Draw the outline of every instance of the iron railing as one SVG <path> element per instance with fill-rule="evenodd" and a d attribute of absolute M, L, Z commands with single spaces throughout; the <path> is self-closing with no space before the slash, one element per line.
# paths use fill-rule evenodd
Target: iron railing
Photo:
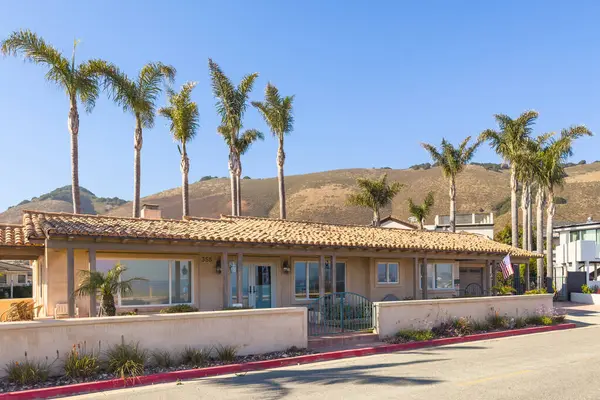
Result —
<path fill-rule="evenodd" d="M 308 331 L 310 336 L 316 336 L 328 334 L 338 334 L 346 332 L 366 331 L 372 329 L 374 325 L 373 320 L 374 315 L 372 302 L 365 297 L 351 292 L 338 292 L 325 295 L 308 305 Z"/>

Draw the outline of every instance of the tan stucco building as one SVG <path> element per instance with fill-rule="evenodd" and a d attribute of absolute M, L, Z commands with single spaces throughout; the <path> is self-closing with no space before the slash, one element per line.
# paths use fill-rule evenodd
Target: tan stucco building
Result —
<path fill-rule="evenodd" d="M 453 297 L 470 282 L 489 290 L 492 284 L 492 267 L 510 252 L 513 263 L 524 262 L 537 255 L 486 239 L 478 235 L 327 224 L 252 217 L 190 218 L 183 220 L 165 220 L 153 209 L 153 214 L 139 219 L 119 217 L 33 212 L 25 212 L 22 225 L 0 226 L 0 259 L 33 259 L 34 301 L 42 306 L 41 316 L 53 316 L 56 304 L 68 304 L 71 315 L 78 308 L 79 316 L 95 315 L 96 300 L 69 296 L 77 287 L 79 270 L 106 271 L 118 263 L 128 266 L 127 277 L 138 276 L 146 280 L 134 283 L 133 294 L 116 299 L 120 310 L 154 311 L 175 304 L 190 304 L 202 310 L 218 310 L 237 304 L 255 308 L 266 308 L 308 304 L 330 292 L 353 292 L 374 301 L 389 299 Z M 481 271 L 464 282 L 459 271 L 463 268 Z"/>

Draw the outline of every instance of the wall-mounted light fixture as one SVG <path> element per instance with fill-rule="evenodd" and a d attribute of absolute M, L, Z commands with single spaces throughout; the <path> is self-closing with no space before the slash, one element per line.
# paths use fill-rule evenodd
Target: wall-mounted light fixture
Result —
<path fill-rule="evenodd" d="M 217 274 L 221 274 L 222 273 L 221 260 L 217 260 L 216 263 L 216 272 Z"/>
<path fill-rule="evenodd" d="M 289 273 L 291 269 L 288 260 L 284 260 L 282 266 L 283 272 L 285 273 Z"/>

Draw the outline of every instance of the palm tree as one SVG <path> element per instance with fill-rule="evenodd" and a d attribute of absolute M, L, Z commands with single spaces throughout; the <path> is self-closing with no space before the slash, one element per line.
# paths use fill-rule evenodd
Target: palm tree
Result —
<path fill-rule="evenodd" d="M 531 213 L 531 202 L 532 186 L 535 176 L 537 166 L 539 146 L 541 145 L 541 140 L 539 137 L 538 140 L 527 139 L 524 145 L 516 156 L 514 160 L 516 168 L 517 182 L 521 182 L 521 202 L 523 231 L 522 244 L 522 248 L 526 250 L 532 250 L 532 242 L 531 238 L 532 234 Z"/>
<path fill-rule="evenodd" d="M 189 215 L 189 191 L 188 187 L 189 159 L 186 146 L 196 135 L 199 124 L 199 115 L 197 103 L 191 100 L 191 93 L 197 82 L 188 82 L 182 86 L 181 91 L 177 93 L 170 89 L 168 89 L 169 102 L 170 106 L 158 109 L 158 113 L 170 121 L 170 130 L 175 141 L 178 142 L 178 147 L 181 157 L 181 162 L 180 167 L 182 175 L 182 192 L 183 214 L 184 217 Z"/>
<path fill-rule="evenodd" d="M 143 128 L 150 128 L 154 126 L 156 103 L 158 97 L 162 91 L 162 85 L 167 82 L 173 82 L 176 72 L 175 67 L 157 62 L 145 64 L 135 79 L 131 79 L 124 73 L 114 66 L 110 65 L 101 72 L 105 86 L 109 91 L 110 97 L 126 112 L 130 112 L 135 117 L 134 146 L 134 187 L 133 210 L 132 215 L 136 218 L 140 216 L 141 163 L 141 151 L 143 143 Z"/>
<path fill-rule="evenodd" d="M 221 124 L 217 129 L 218 133 L 224 138 L 229 150 L 229 160 L 228 165 L 230 173 L 231 187 L 232 215 L 241 215 L 241 176 L 242 172 L 241 157 L 256 140 L 265 138 L 262 133 L 254 129 L 250 129 L 240 134 L 243 127 L 242 120 L 247 107 L 249 94 L 259 73 L 254 73 L 244 76 L 238 86 L 234 86 L 229 78 L 223 73 L 218 64 L 209 59 L 209 65 L 213 94 L 217 100 L 216 107 L 218 113 L 221 117 Z"/>
<path fill-rule="evenodd" d="M 104 315 L 111 316 L 115 316 L 116 312 L 114 297 L 119 294 L 123 296 L 132 293 L 132 283 L 136 281 L 144 281 L 147 279 L 136 277 L 124 280 L 121 277 L 127 271 L 126 267 L 117 263 L 114 267 L 105 273 L 97 271 L 82 270 L 79 272 L 81 280 L 78 289 L 74 291 L 73 296 L 95 296 L 99 293 L 101 297 L 101 307 L 98 312 L 98 316 Z"/>
<path fill-rule="evenodd" d="M 481 142 L 480 140 L 476 141 L 473 145 L 469 146 L 471 138 L 469 135 L 457 148 L 443 138 L 439 151 L 435 146 L 426 143 L 422 143 L 423 148 L 428 151 L 433 161 L 441 167 L 443 174 L 449 181 L 450 211 L 449 222 L 451 231 L 455 232 L 456 195 L 456 176 L 463 171 L 466 165 L 470 162 Z"/>
<path fill-rule="evenodd" d="M 555 188 L 563 186 L 566 174 L 564 163 L 568 157 L 572 155 L 572 145 L 574 140 L 583 136 L 591 136 L 592 134 L 590 130 L 584 126 L 574 126 L 562 130 L 560 136 L 557 140 L 551 140 L 542 149 L 540 153 L 539 176 L 539 181 L 546 192 L 547 204 L 546 245 L 547 278 L 553 279 L 552 239 L 553 229 L 553 219 L 555 212 L 555 205 L 554 200 Z M 552 290 L 551 281 L 547 289 Z"/>
<path fill-rule="evenodd" d="M 513 119 L 506 115 L 502 114 L 496 114 L 495 117 L 501 131 L 496 131 L 488 129 L 481 134 L 480 139 L 490 141 L 491 146 L 505 161 L 510 163 L 511 175 L 510 181 L 511 189 L 511 212 L 512 246 L 518 247 L 518 218 L 517 191 L 518 187 L 517 168 L 517 159 L 521 150 L 526 145 L 527 140 L 531 138 L 532 128 L 538 116 L 537 111 L 526 111 L 520 115 L 517 119 Z"/>
<path fill-rule="evenodd" d="M 374 226 L 380 226 L 380 210 L 389 205 L 400 190 L 404 186 L 398 182 L 387 183 L 387 174 L 384 174 L 378 179 L 358 178 L 357 181 L 360 191 L 356 193 L 349 195 L 346 202 L 350 205 L 365 207 L 369 208 L 373 210 L 373 220 L 372 222 Z"/>
<path fill-rule="evenodd" d="M 294 96 L 281 97 L 277 88 L 269 82 L 265 90 L 265 102 L 252 101 L 252 105 L 257 108 L 270 128 L 273 135 L 278 138 L 279 144 L 277 158 L 280 208 L 280 219 L 286 219 L 286 203 L 284 177 L 284 164 L 285 160 L 284 143 L 284 139 L 285 135 L 291 133 L 293 129 L 294 118 L 292 110 Z"/>
<path fill-rule="evenodd" d="M 408 201 L 409 213 L 417 219 L 419 225 L 419 229 L 423 230 L 424 228 L 423 224 L 425 220 L 429 215 L 432 208 L 434 204 L 434 192 L 429 192 L 424 200 L 423 204 L 418 205 L 413 202 L 412 198 L 409 198 Z"/>
<path fill-rule="evenodd" d="M 47 67 L 46 80 L 57 85 L 65 91 L 69 99 L 68 127 L 71 140 L 71 168 L 73 213 L 81 213 L 79 180 L 78 149 L 79 121 L 78 101 L 82 103 L 87 112 L 91 112 L 94 107 L 99 91 L 97 72 L 105 67 L 107 63 L 101 60 L 90 60 L 76 65 L 75 56 L 78 41 L 74 42 L 72 55 L 70 60 L 54 47 L 44 41 L 45 40 L 29 30 L 14 31 L 7 39 L 1 42 L 1 52 L 5 55 L 21 56 L 26 60 Z"/>

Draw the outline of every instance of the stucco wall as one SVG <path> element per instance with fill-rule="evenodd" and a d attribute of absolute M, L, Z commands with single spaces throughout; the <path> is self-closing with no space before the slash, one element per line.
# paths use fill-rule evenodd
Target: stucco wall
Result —
<path fill-rule="evenodd" d="M 179 314 L 164 314 L 95 318 L 87 318 L 4 323 L 0 325 L 0 335 L 2 342 L 0 349 L 0 360 L 4 362 L 23 360 L 26 351 L 29 359 L 45 359 L 54 360 L 58 352 L 61 358 L 76 344 L 85 344 L 89 351 L 92 346 L 96 352 L 99 345 L 104 352 L 109 346 L 122 342 L 139 342 L 140 346 L 149 350 L 159 349 L 178 352 L 189 346 L 202 348 L 220 345 L 236 346 L 240 355 L 256 354 L 283 350 L 292 346 L 307 347 L 307 321 L 306 308 L 277 308 L 265 310 L 246 310 L 203 312 Z M 6 373 L 1 368 L 0 376 Z M 62 365 L 62 360 L 55 364 Z"/>
<path fill-rule="evenodd" d="M 413 296 L 414 258 L 385 259 L 374 259 L 369 268 L 370 272 L 369 276 L 370 280 L 370 294 L 369 296 L 372 301 L 381 301 L 386 295 L 391 294 L 400 299 Z M 377 262 L 394 262 L 399 264 L 399 280 L 398 284 L 381 284 L 377 282 Z"/>
<path fill-rule="evenodd" d="M 463 298 L 390 302 L 375 302 L 376 330 L 380 337 L 390 336 L 402 329 L 422 329 L 431 328 L 452 318 L 467 317 L 476 320 L 482 320 L 495 312 L 512 317 L 530 315 L 541 309 L 550 310 L 553 306 L 552 302 L 553 294 L 545 295 L 511 296 L 503 296 L 472 298 Z"/>

